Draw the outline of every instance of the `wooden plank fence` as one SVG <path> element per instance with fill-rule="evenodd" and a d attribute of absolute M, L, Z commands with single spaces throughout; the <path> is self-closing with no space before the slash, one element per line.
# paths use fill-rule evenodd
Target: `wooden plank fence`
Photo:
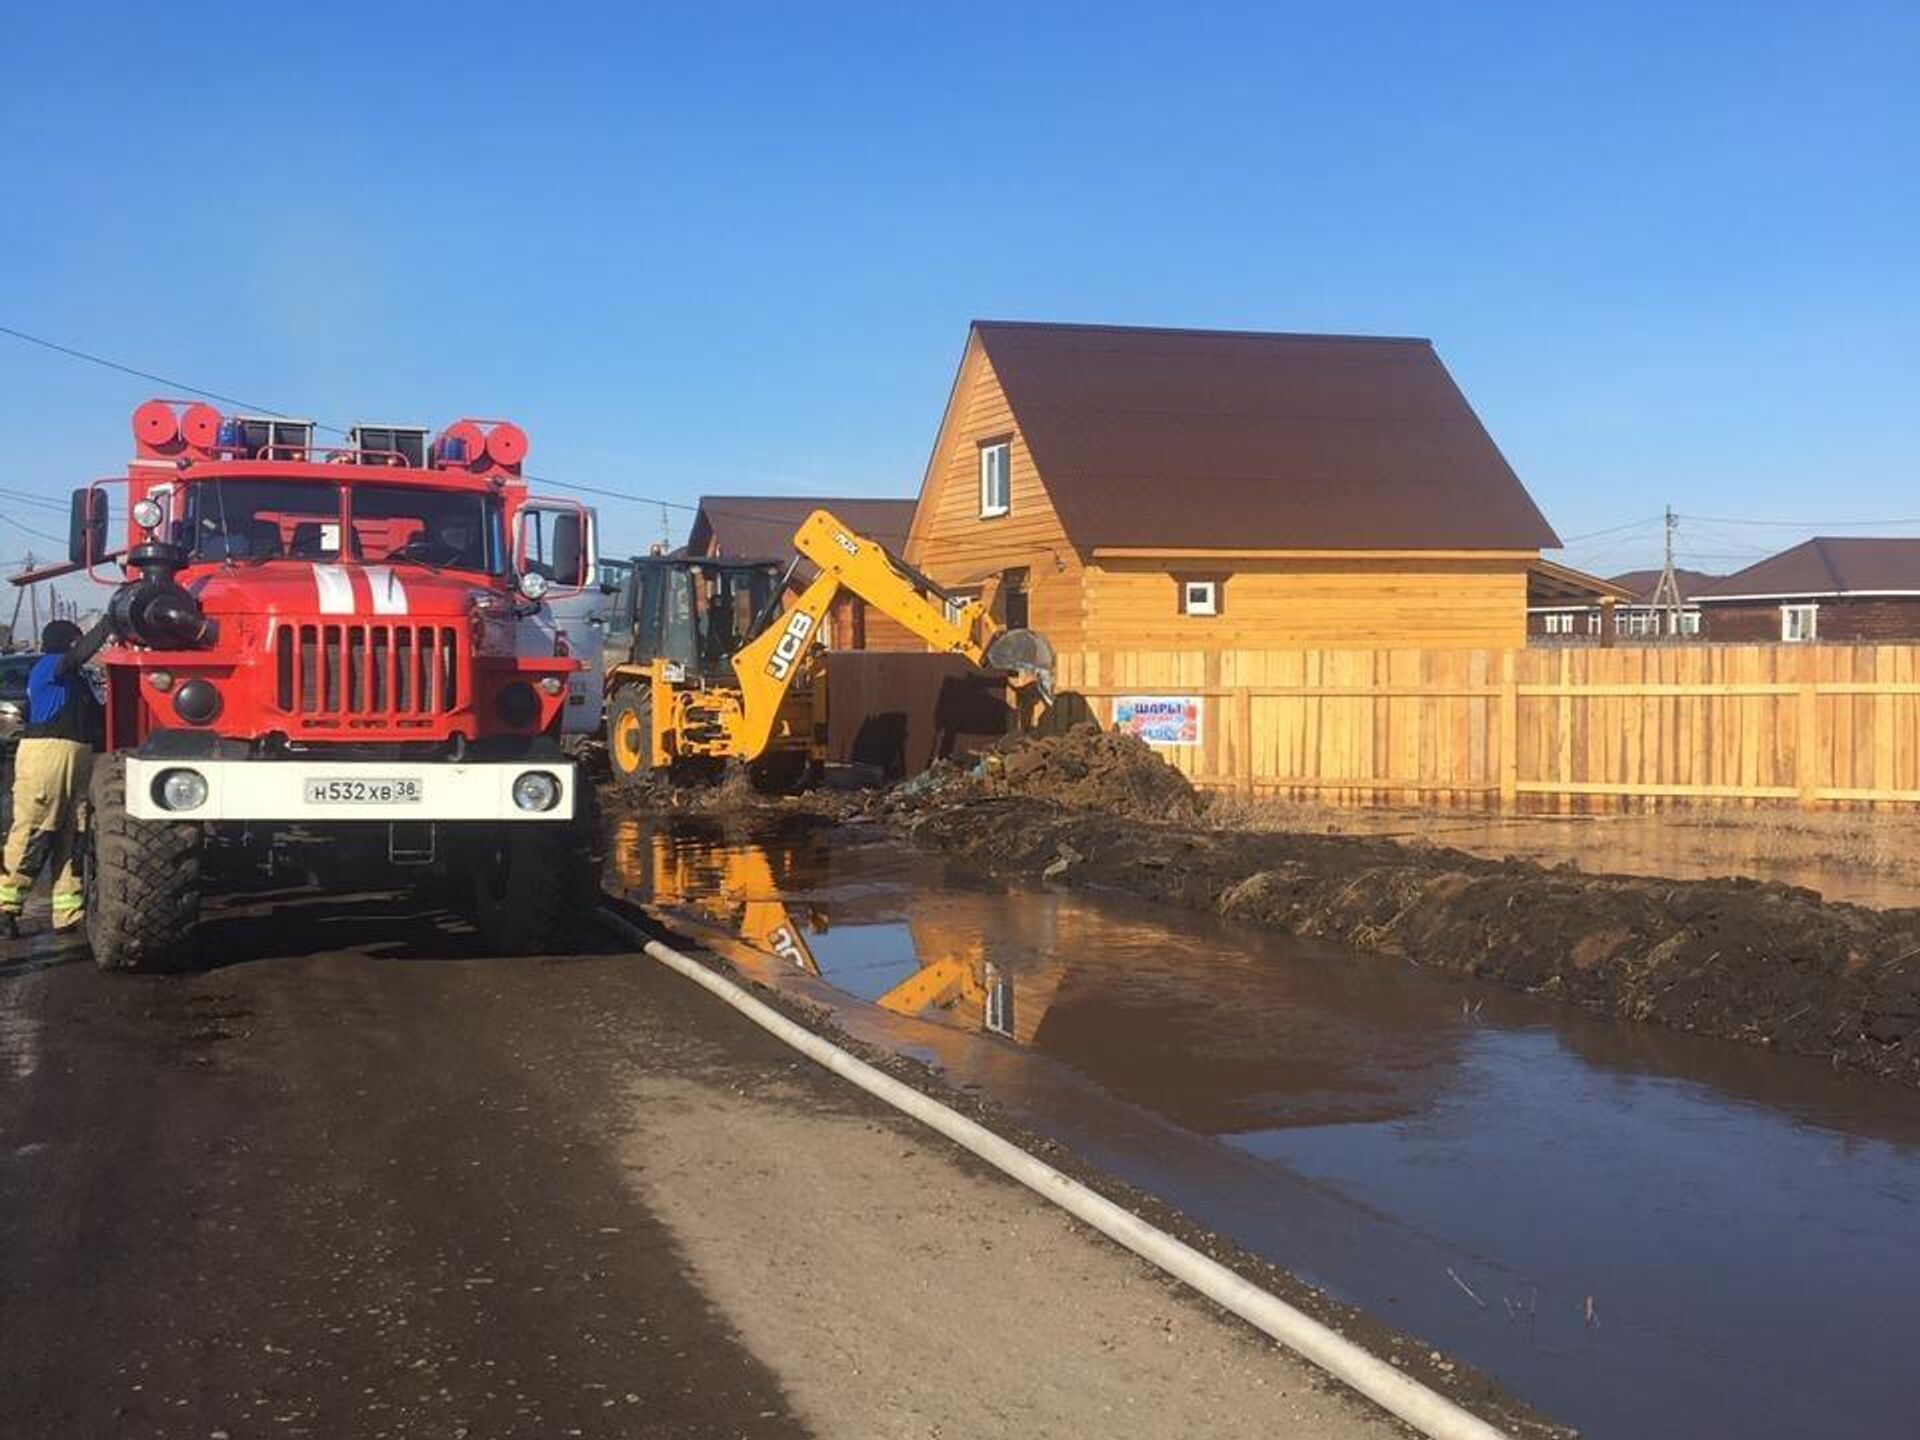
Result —
<path fill-rule="evenodd" d="M 1505 809 L 1588 810 L 1693 802 L 1790 803 L 1805 807 L 1920 803 L 1920 645 L 1699 646 L 1608 649 L 1079 652 L 1060 656 L 1061 715 L 1081 713 L 1111 725 L 1118 702 L 1143 696 L 1198 701 L 1196 741 L 1161 751 L 1198 784 L 1338 804 L 1400 804 Z"/>

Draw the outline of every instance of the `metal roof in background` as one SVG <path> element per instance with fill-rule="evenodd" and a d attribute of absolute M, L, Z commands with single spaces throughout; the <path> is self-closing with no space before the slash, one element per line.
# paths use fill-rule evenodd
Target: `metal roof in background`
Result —
<path fill-rule="evenodd" d="M 910 498 L 767 496 L 701 496 L 685 548 L 692 554 L 713 553 L 731 558 L 785 559 L 794 554 L 793 535 L 815 509 L 826 509 L 848 525 L 898 553 L 905 545 L 916 502 Z"/>
<path fill-rule="evenodd" d="M 974 325 L 1071 541 L 1080 548 L 1207 549 L 1537 549 L 1561 543 L 1426 340 L 977 321 Z"/>
<path fill-rule="evenodd" d="M 1638 603 L 1651 603 L 1663 572 L 1659 567 L 1632 571 L 1610 577 L 1612 583 L 1630 592 Z M 1685 602 L 1702 593 L 1725 577 L 1676 566 L 1675 571 L 1681 598 Z"/>
<path fill-rule="evenodd" d="M 1843 595 L 1851 593 L 1920 592 L 1920 537 L 1815 537 L 1721 579 L 1697 594 L 1702 602 L 1748 597 Z"/>

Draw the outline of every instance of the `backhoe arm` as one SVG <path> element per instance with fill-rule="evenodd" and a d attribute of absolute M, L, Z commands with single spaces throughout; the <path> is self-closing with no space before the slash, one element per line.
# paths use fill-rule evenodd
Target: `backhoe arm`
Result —
<path fill-rule="evenodd" d="M 823 510 L 816 510 L 795 534 L 795 546 L 825 577 L 830 576 L 873 608 L 905 626 L 936 651 L 963 655 L 977 665 L 989 665 L 988 652 L 1003 632 L 979 601 L 960 602 L 877 543 L 860 535 Z"/>
<path fill-rule="evenodd" d="M 1042 696 L 1051 699 L 1051 650 L 1040 637 L 999 627 L 979 601 L 958 601 L 874 541 L 860 535 L 824 510 L 815 510 L 795 534 L 794 546 L 820 573 L 793 605 L 759 636 L 734 654 L 732 664 L 741 687 L 744 715 L 739 741 L 742 754 L 752 757 L 764 750 L 782 702 L 804 667 L 802 663 L 835 599 L 844 589 L 910 630 L 936 651 L 962 655 L 979 667 L 1014 670 L 1017 683 L 1038 683 Z"/>

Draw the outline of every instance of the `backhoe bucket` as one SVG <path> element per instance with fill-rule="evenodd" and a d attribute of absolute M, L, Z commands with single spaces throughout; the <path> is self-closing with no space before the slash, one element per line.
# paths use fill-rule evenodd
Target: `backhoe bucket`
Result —
<path fill-rule="evenodd" d="M 1002 631 L 989 645 L 984 656 L 986 667 L 1014 673 L 1018 678 L 1036 683 L 1044 700 L 1051 704 L 1054 697 L 1053 680 L 1055 653 L 1049 641 L 1041 634 L 1030 629 L 1016 628 Z"/>

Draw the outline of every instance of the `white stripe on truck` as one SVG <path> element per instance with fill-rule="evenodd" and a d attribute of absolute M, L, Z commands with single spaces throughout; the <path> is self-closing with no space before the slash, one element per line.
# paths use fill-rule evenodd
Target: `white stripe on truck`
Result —
<path fill-rule="evenodd" d="M 350 615 L 356 612 L 351 573 L 345 566 L 316 564 L 312 566 L 315 579 L 319 613 L 327 615 Z"/>
<path fill-rule="evenodd" d="M 365 570 L 371 594 L 374 613 L 380 615 L 406 615 L 410 612 L 407 592 L 398 574 L 390 566 L 369 566 Z"/>

